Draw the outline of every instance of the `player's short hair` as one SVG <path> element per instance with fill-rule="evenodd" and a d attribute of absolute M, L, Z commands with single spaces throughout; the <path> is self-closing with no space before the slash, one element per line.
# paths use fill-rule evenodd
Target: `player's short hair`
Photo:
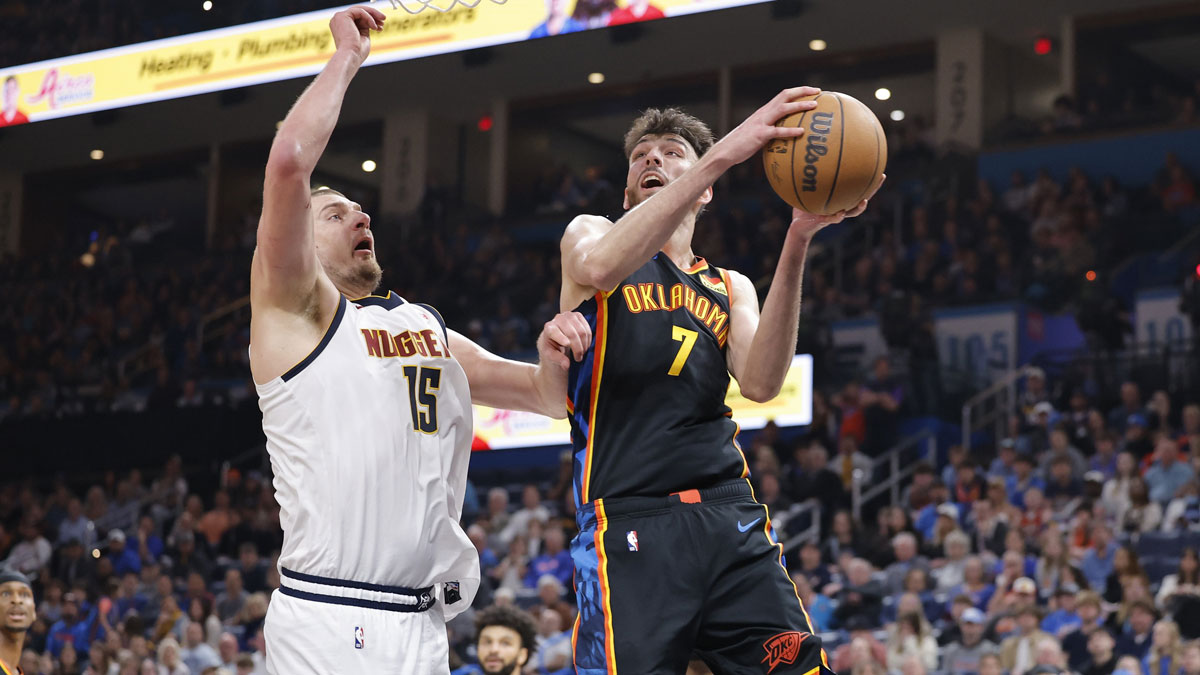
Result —
<path fill-rule="evenodd" d="M 531 656 L 536 647 L 536 625 L 532 617 L 525 611 L 516 607 L 493 605 L 476 614 L 476 643 L 478 643 L 479 637 L 484 629 L 491 626 L 500 626 L 508 628 L 514 631 L 520 636 L 521 646 L 529 651 Z"/>
<path fill-rule="evenodd" d="M 318 196 L 329 195 L 335 195 L 343 198 L 348 199 L 344 194 L 337 190 L 324 186 L 319 186 L 321 187 L 312 188 L 310 192 L 310 199 Z"/>
<path fill-rule="evenodd" d="M 644 111 L 633 123 L 624 138 L 624 151 L 627 159 L 631 156 L 633 150 L 642 138 L 648 135 L 658 135 L 675 134 L 684 139 L 693 149 L 698 157 L 702 156 L 714 145 L 714 137 L 712 131 L 703 121 L 676 108 L 663 109 L 651 108 Z"/>

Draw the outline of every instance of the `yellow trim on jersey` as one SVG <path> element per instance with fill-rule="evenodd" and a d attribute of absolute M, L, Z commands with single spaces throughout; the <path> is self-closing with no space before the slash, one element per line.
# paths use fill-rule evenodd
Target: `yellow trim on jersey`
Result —
<path fill-rule="evenodd" d="M 19 665 L 17 667 L 16 673 L 8 669 L 5 663 L 0 659 L 0 673 L 3 673 L 3 675 L 21 675 L 22 672 Z"/>
<path fill-rule="evenodd" d="M 581 487 L 581 503 L 588 503 L 589 499 L 590 476 L 594 451 L 595 424 L 598 405 L 598 395 L 606 352 L 607 324 L 608 319 L 607 296 L 602 294 L 597 294 L 596 299 L 597 309 L 596 330 L 592 374 L 592 385 L 590 395 L 590 405 L 587 442 Z"/>
<path fill-rule="evenodd" d="M 364 300 L 368 298 L 376 298 L 386 300 L 391 299 L 393 295 L 393 291 L 389 290 L 387 296 L 380 296 L 376 294 L 370 294 L 358 298 L 348 299 L 351 302 L 358 302 Z"/>
<path fill-rule="evenodd" d="M 595 537 L 595 541 L 598 558 L 598 576 L 600 581 L 604 618 L 606 664 L 609 675 L 616 675 L 617 671 L 615 656 L 614 634 L 610 596 L 611 592 L 607 573 L 608 561 L 604 545 L 604 535 L 608 528 L 608 524 L 604 509 L 603 499 L 596 499 L 594 508 L 597 520 L 597 527 Z"/>

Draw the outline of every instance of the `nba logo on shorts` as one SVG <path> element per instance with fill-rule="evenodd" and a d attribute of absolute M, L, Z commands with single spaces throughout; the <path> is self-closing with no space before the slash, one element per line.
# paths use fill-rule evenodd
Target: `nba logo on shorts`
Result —
<path fill-rule="evenodd" d="M 355 639 L 355 649 L 363 649 L 365 646 L 365 633 L 363 627 L 356 626 L 354 631 Z"/>
<path fill-rule="evenodd" d="M 635 552 L 639 550 L 637 530 L 631 530 L 627 532 L 628 551 Z"/>

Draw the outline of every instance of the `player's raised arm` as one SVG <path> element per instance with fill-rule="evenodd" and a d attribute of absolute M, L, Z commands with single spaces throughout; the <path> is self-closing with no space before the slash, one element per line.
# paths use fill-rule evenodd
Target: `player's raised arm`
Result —
<path fill-rule="evenodd" d="M 738 381 L 743 395 L 752 401 L 765 402 L 777 396 L 787 375 L 795 351 L 801 305 L 803 276 L 808 247 L 813 236 L 825 226 L 859 215 L 866 209 L 868 201 L 864 199 L 854 209 L 830 215 L 817 215 L 793 209 L 793 216 L 766 300 L 760 313 L 756 289 L 746 277 L 730 270 L 730 329 L 728 341 L 727 363 L 731 373 Z M 873 196 L 886 177 L 881 174 L 866 198 Z"/>
<path fill-rule="evenodd" d="M 326 146 L 337 121 L 347 87 L 370 51 L 369 31 L 382 27 L 385 16 L 373 7 L 355 7 L 336 13 L 329 23 L 337 50 L 320 74 L 299 98 L 282 123 L 273 141 L 265 172 L 263 210 L 257 233 L 257 246 L 252 266 L 252 300 L 260 309 L 265 305 L 293 312 L 308 311 L 312 305 L 321 266 L 315 254 L 311 205 L 309 196 L 311 175 Z"/>
<path fill-rule="evenodd" d="M 674 159 L 670 153 L 674 151 L 682 153 L 680 157 L 694 163 L 676 179 L 666 181 L 662 189 L 630 210 L 614 224 L 599 216 L 579 216 L 568 226 L 561 243 L 563 273 L 567 280 L 587 289 L 609 291 L 663 247 L 688 212 L 711 199 L 711 185 L 729 168 L 751 157 L 773 138 L 792 138 L 802 134 L 804 129 L 776 127 L 775 122 L 791 114 L 817 107 L 815 102 L 794 99 L 817 94 L 820 90 L 809 87 L 799 87 L 782 91 L 698 159 L 687 143 L 681 143 L 675 151 L 670 144 L 636 143 L 629 155 L 631 174 L 652 174 Z M 572 303 L 564 292 L 563 305 Z M 628 189 L 625 208 L 629 207 Z"/>
<path fill-rule="evenodd" d="M 546 324 L 537 342 L 540 359 L 537 365 L 504 359 L 489 352 L 459 333 L 449 330 L 449 345 L 452 354 L 463 368 L 470 383 L 472 402 L 496 408 L 534 412 L 558 419 L 566 418 L 567 382 L 567 371 L 570 365 L 570 354 L 577 362 L 584 357 L 591 341 L 591 330 L 586 320 L 578 313 L 565 311 Z"/>

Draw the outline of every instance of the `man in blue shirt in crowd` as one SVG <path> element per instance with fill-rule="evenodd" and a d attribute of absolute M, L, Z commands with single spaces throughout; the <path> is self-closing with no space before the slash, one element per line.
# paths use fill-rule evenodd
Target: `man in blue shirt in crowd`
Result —
<path fill-rule="evenodd" d="M 108 545 L 106 555 L 112 560 L 114 575 L 121 576 L 128 572 L 141 573 L 141 561 L 137 552 L 126 545 L 126 536 L 122 530 L 114 529 L 109 532 L 107 537 Z"/>
<path fill-rule="evenodd" d="M 1081 562 L 1080 567 L 1091 588 L 1105 588 L 1108 575 L 1112 572 L 1114 555 L 1117 546 L 1112 540 L 1112 532 L 1108 525 L 1102 522 L 1094 525 L 1092 529 L 1093 547 L 1087 551 Z"/>
<path fill-rule="evenodd" d="M 1143 476 L 1149 489 L 1149 499 L 1162 505 L 1174 498 L 1181 487 L 1192 480 L 1194 472 L 1189 462 L 1179 461 L 1179 448 L 1177 442 L 1163 434 L 1155 447 L 1155 459 Z"/>
<path fill-rule="evenodd" d="M 1056 609 L 1045 617 L 1041 624 L 1041 629 L 1060 640 L 1068 633 L 1081 626 L 1082 620 L 1075 610 L 1075 598 L 1079 589 L 1072 584 L 1065 584 L 1057 587 L 1054 594 Z"/>
<path fill-rule="evenodd" d="M 538 579 L 545 574 L 549 574 L 557 578 L 565 587 L 571 584 L 574 569 L 572 557 L 569 552 L 565 550 L 565 536 L 561 527 L 552 525 L 547 527 L 544 537 L 544 547 L 542 555 L 535 558 L 529 563 L 525 584 L 527 588 L 536 588 Z"/>
<path fill-rule="evenodd" d="M 103 639 L 105 635 L 103 627 L 97 625 L 97 611 L 92 607 L 85 612 L 81 610 L 80 602 L 74 592 L 63 594 L 61 614 L 62 618 L 51 626 L 46 645 L 47 649 L 57 660 L 65 644 L 71 643 L 77 654 L 86 655 L 93 639 Z"/>

